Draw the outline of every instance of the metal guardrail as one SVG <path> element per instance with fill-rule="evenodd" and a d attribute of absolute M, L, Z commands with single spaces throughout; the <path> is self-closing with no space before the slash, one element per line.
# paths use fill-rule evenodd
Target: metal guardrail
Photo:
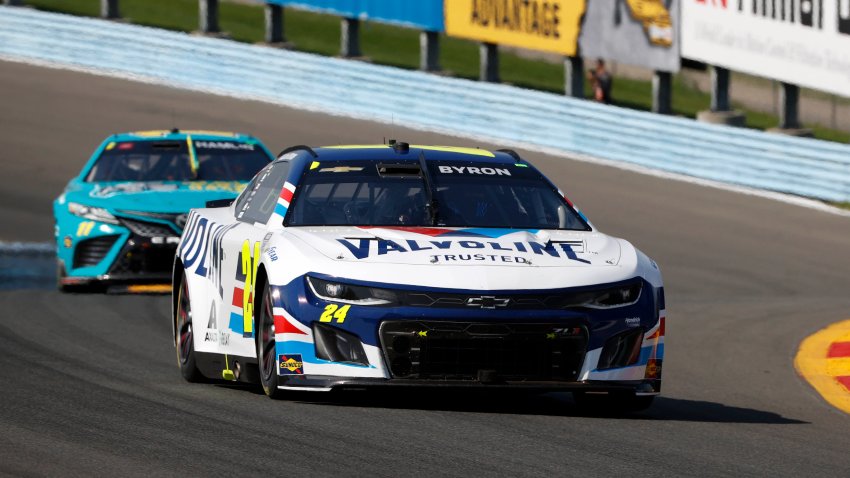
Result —
<path fill-rule="evenodd" d="M 632 164 L 720 182 L 835 201 L 850 201 L 850 145 L 769 134 L 750 130 L 703 124 L 695 121 L 614 107 L 505 85 L 483 83 L 406 70 L 93 19 L 0 6 L 0 57 L 51 63 L 201 91 L 249 98 L 316 111 L 385 122 L 393 121 L 408 126 L 545 150 L 554 150 Z"/>

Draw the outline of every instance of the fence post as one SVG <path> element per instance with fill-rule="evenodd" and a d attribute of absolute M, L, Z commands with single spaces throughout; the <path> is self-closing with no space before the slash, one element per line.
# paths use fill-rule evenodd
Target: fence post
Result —
<path fill-rule="evenodd" d="M 432 72 L 440 70 L 439 57 L 439 32 L 433 31 L 420 31 L 420 70 Z"/>
<path fill-rule="evenodd" d="M 285 42 L 284 21 L 284 11 L 282 5 L 270 3 L 266 3 L 264 11 L 265 29 L 265 43 L 281 43 Z"/>
<path fill-rule="evenodd" d="M 784 129 L 796 129 L 800 127 L 799 118 L 799 86 L 782 82 L 780 92 L 780 123 L 779 128 Z"/>
<path fill-rule="evenodd" d="M 120 18 L 119 4 L 119 0 L 100 0 L 100 17 L 107 19 L 116 19 Z"/>
<path fill-rule="evenodd" d="M 199 30 L 203 33 L 219 33 L 219 0 L 199 0 Z"/>
<path fill-rule="evenodd" d="M 719 66 L 712 66 L 710 74 L 711 82 L 711 97 L 710 110 L 701 111 L 697 113 L 697 120 L 703 122 L 715 124 L 722 124 L 732 126 L 744 126 L 745 122 L 745 116 L 742 112 L 731 109 L 730 94 L 730 70 Z"/>
<path fill-rule="evenodd" d="M 799 100 L 800 90 L 797 85 L 781 82 L 781 87 L 778 94 L 779 98 L 779 108 L 780 123 L 778 127 L 769 129 L 769 132 L 785 134 L 793 136 L 810 137 L 814 136 L 812 130 L 802 127 L 799 118 Z"/>
<path fill-rule="evenodd" d="M 584 64 L 582 56 L 569 57 L 567 55 L 564 59 L 565 87 L 565 95 L 570 97 L 579 98 L 584 98 Z"/>
<path fill-rule="evenodd" d="M 342 18 L 341 23 L 341 56 L 347 58 L 358 57 L 362 56 L 360 45 L 360 20 L 355 18 Z"/>
<path fill-rule="evenodd" d="M 479 45 L 480 57 L 480 70 L 479 77 L 480 81 L 491 82 L 496 83 L 500 81 L 499 76 L 499 64 L 498 45 L 493 43 L 483 42 Z"/>
<path fill-rule="evenodd" d="M 713 66 L 710 73 L 711 83 L 711 110 L 716 112 L 719 111 L 728 111 L 730 107 L 729 95 L 730 77 L 729 69 L 717 66 Z"/>
<path fill-rule="evenodd" d="M 672 111 L 672 74 L 669 72 L 659 71 L 655 71 L 652 80 L 652 112 L 662 114 L 670 114 Z"/>

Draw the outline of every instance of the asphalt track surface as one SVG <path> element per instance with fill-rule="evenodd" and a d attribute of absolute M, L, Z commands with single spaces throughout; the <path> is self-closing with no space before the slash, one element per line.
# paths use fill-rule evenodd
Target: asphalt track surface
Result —
<path fill-rule="evenodd" d="M 793 370 L 793 356 L 801 339 L 829 323 L 850 317 L 850 219 L 769 200 L 528 152 L 524 155 L 550 175 L 603 231 L 629 239 L 661 264 L 667 288 L 667 338 L 663 394 L 648 412 L 619 418 L 582 415 L 568 395 L 386 394 L 294 395 L 290 401 L 269 401 L 259 389 L 184 383 L 175 364 L 166 296 L 59 295 L 46 285 L 0 292 L 0 475 L 44 476 L 107 475 L 134 476 L 215 475 L 442 475 L 465 476 L 666 475 L 683 476 L 850 475 L 850 417 L 828 406 Z M 0 62 L 0 241 L 50 241 L 52 236 L 51 202 L 106 133 L 170 127 L 228 129 L 255 133 L 274 149 L 293 144 L 375 143 L 387 136 L 418 143 L 469 145 L 469 141 L 400 128 L 66 71 Z"/>

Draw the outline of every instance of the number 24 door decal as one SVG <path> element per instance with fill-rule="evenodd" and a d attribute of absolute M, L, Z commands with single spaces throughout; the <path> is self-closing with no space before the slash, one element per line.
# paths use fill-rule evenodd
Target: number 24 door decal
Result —
<path fill-rule="evenodd" d="M 253 243 L 253 250 L 251 245 L 251 241 L 246 239 L 242 244 L 241 255 L 241 272 L 245 277 L 244 282 L 243 303 L 242 302 L 243 315 L 244 335 L 253 334 L 254 303 L 253 299 L 255 295 L 256 277 L 258 267 L 261 256 L 261 243 L 258 241 Z M 347 305 L 327 304 L 324 310 L 320 317 L 320 322 L 330 323 L 329 322 L 343 323 L 351 306 Z"/>
<path fill-rule="evenodd" d="M 250 336 L 253 332 L 253 319 L 254 307 L 253 298 L 255 294 L 256 275 L 259 263 L 261 245 L 259 241 L 254 243 L 252 252 L 250 241 L 246 239 L 242 245 L 241 256 L 241 272 L 245 276 L 242 309 L 243 307 L 243 318 L 244 334 Z"/>

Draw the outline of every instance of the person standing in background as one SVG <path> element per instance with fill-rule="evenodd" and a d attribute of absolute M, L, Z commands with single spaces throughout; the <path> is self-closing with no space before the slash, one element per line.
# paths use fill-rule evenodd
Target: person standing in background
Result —
<path fill-rule="evenodd" d="M 600 58 L 597 61 L 595 69 L 589 71 L 588 74 L 593 93 L 593 98 L 595 101 L 607 104 L 611 104 L 612 99 L 611 95 L 613 80 L 612 76 L 606 69 L 604 60 Z"/>

